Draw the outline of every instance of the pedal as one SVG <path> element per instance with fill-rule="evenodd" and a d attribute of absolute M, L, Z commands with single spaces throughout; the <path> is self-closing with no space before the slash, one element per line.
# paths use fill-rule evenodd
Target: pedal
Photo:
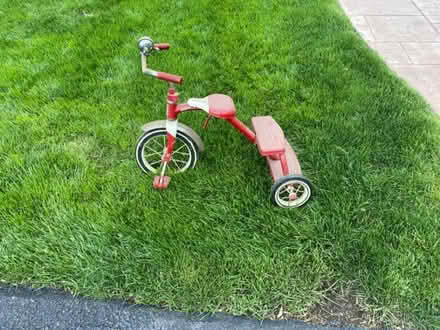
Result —
<path fill-rule="evenodd" d="M 168 176 L 155 176 L 153 182 L 153 186 L 156 190 L 157 189 L 163 190 L 167 188 L 171 180 L 172 179 Z"/>

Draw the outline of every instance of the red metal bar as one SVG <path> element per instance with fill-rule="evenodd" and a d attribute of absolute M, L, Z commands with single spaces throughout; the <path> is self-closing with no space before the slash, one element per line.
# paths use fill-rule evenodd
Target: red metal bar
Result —
<path fill-rule="evenodd" d="M 170 48 L 170 44 L 166 43 L 156 43 L 158 44 L 154 44 L 154 47 L 160 50 L 168 50 Z"/>
<path fill-rule="evenodd" d="M 191 110 L 195 110 L 196 108 L 193 107 L 185 103 L 186 104 L 181 104 L 177 105 L 176 112 L 182 112 Z"/>
<path fill-rule="evenodd" d="M 177 118 L 178 113 L 177 108 L 177 104 L 179 96 L 179 95 L 174 88 L 170 87 L 168 90 L 167 101 L 167 118 L 171 120 L 173 120 Z"/>
<path fill-rule="evenodd" d="M 289 175 L 295 174 L 296 175 L 302 175 L 302 171 L 299 162 L 295 153 L 290 144 L 286 141 L 285 147 L 286 149 L 284 154 L 288 165 Z M 281 161 L 279 156 L 268 156 L 266 157 L 270 170 L 272 176 L 274 181 L 275 181 L 282 177 L 286 175 L 283 171 Z"/>
<path fill-rule="evenodd" d="M 183 80 L 183 77 L 167 73 L 163 72 L 157 72 L 157 78 L 161 80 L 167 81 L 172 83 L 181 84 L 182 84 Z"/>
<path fill-rule="evenodd" d="M 167 150 L 164 156 L 163 161 L 168 162 L 171 160 L 172 155 L 174 148 L 176 138 L 172 135 L 169 132 L 167 135 Z"/>
<path fill-rule="evenodd" d="M 285 153 L 283 153 L 279 155 L 281 166 L 284 177 L 285 176 L 289 174 L 289 170 L 287 161 Z"/>
<path fill-rule="evenodd" d="M 255 143 L 255 139 L 256 139 L 255 133 L 251 130 L 242 122 L 236 117 L 231 117 L 233 118 L 226 118 L 227 121 L 231 124 L 252 143 Z"/>
<path fill-rule="evenodd" d="M 176 108 L 176 114 L 179 114 L 183 112 L 190 111 L 203 111 L 202 109 L 188 105 L 189 104 L 178 104 Z"/>

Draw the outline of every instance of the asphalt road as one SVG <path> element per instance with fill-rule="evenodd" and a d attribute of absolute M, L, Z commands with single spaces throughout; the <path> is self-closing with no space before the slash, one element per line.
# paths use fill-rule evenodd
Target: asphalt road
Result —
<path fill-rule="evenodd" d="M 17 288 L 5 286 L 0 286 L 0 329 L 125 329 L 174 329 L 178 330 L 189 329 L 208 329 L 212 330 L 225 329 L 315 329 L 337 329 L 335 328 L 311 326 L 299 321 L 262 321 L 230 316 L 225 314 L 207 315 L 189 315 L 182 313 L 165 311 L 145 306 L 129 304 L 121 301 L 102 301 L 79 297 L 75 297 L 66 293 L 50 289 L 39 289 Z"/>

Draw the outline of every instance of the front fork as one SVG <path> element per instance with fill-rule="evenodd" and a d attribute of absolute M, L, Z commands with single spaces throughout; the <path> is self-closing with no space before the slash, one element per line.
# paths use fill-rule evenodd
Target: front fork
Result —
<path fill-rule="evenodd" d="M 175 143 L 176 139 L 178 121 L 177 119 L 173 120 L 168 119 L 166 124 L 167 136 L 167 142 L 165 147 L 163 153 L 160 172 L 161 172 L 161 176 L 164 176 L 166 167 L 169 162 L 171 161 Z"/>
<path fill-rule="evenodd" d="M 179 95 L 175 90 L 171 83 L 168 90 L 167 105 L 167 123 L 166 121 L 167 141 L 166 146 L 164 149 L 160 169 L 159 168 L 160 176 L 155 176 L 153 183 L 154 188 L 159 189 L 166 189 L 171 179 L 171 178 L 165 175 L 168 164 L 171 161 L 175 143 L 176 139 L 178 123 L 177 114 L 177 103 Z"/>

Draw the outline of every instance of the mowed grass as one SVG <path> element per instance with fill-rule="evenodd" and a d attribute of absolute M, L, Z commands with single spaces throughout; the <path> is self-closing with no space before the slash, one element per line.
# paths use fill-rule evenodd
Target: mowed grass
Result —
<path fill-rule="evenodd" d="M 301 314 L 331 298 L 334 285 L 354 289 L 381 318 L 405 318 L 419 326 L 440 326 L 440 124 L 420 97 L 395 77 L 354 31 L 335 0 L 282 0 L 112 1 L 82 0 L 13 2 L 2 0 L 0 22 L 0 282 L 38 286 L 52 286 L 93 297 L 117 297 L 183 311 L 225 312 L 272 319 L 282 307 L 292 315 Z M 223 121 L 212 119 L 206 131 L 200 132 L 206 148 L 196 169 L 174 176 L 168 191 L 159 192 L 152 189 L 152 176 L 142 174 L 135 164 L 134 148 L 142 123 L 165 118 L 166 84 L 141 75 L 136 38 L 147 34 L 159 42 L 171 42 L 172 49 L 149 59 L 152 68 L 185 76 L 181 100 L 217 92 L 233 96 L 241 119 L 248 124 L 253 115 L 272 115 L 279 123 L 299 156 L 305 174 L 314 184 L 314 199 L 302 209 L 287 210 L 274 207 L 269 200 L 271 182 L 266 164 L 253 146 Z M 183 115 L 182 121 L 199 131 L 204 119 L 202 114 Z"/>

